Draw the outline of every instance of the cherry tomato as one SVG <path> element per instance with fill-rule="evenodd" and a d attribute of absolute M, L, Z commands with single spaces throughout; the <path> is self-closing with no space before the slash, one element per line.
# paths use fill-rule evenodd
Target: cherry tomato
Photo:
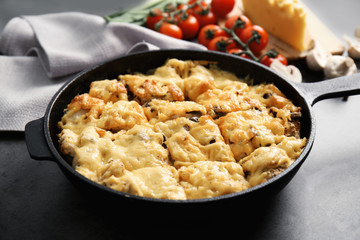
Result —
<path fill-rule="evenodd" d="M 214 14 L 210 9 L 208 12 L 194 12 L 193 14 L 198 20 L 201 28 L 202 27 L 211 24 L 216 24 L 217 20 L 215 15 Z"/>
<path fill-rule="evenodd" d="M 210 41 L 214 38 L 220 36 L 226 36 L 227 34 L 219 25 L 211 24 L 210 24 L 201 28 L 198 35 L 198 42 L 204 46 L 206 46 L 207 47 Z"/>
<path fill-rule="evenodd" d="M 252 58 L 248 55 L 244 53 L 240 53 L 244 51 L 243 50 L 239 48 L 233 48 L 235 49 L 231 49 L 227 52 L 230 54 L 234 54 L 244 58 L 250 59 Z"/>
<path fill-rule="evenodd" d="M 154 9 L 152 10 L 151 10 L 147 17 L 146 24 L 147 27 L 153 30 L 155 30 L 155 24 L 159 22 L 162 18 L 163 20 L 163 12 L 159 9 Z"/>
<path fill-rule="evenodd" d="M 194 3 L 198 2 L 198 5 L 194 6 L 193 8 L 189 8 L 188 10 L 188 14 L 190 14 L 194 16 L 198 19 L 200 26 L 201 27 L 202 27 L 209 24 L 216 24 L 217 20 L 215 15 L 214 14 L 211 10 L 209 5 L 204 1 L 196 0 L 191 0 L 187 3 L 190 5 L 194 4 Z"/>
<path fill-rule="evenodd" d="M 164 34 L 178 39 L 182 39 L 183 34 L 182 31 L 179 26 L 169 23 L 165 22 L 160 26 L 159 31 L 159 32 Z"/>
<path fill-rule="evenodd" d="M 235 3 L 235 0 L 212 0 L 211 3 L 211 7 L 213 12 L 217 17 L 222 18 L 226 17 L 227 14 L 231 12 L 234 7 Z"/>
<path fill-rule="evenodd" d="M 237 46 L 235 42 L 231 39 L 228 37 L 220 36 L 212 39 L 209 43 L 207 47 L 209 50 L 226 52 L 230 50 L 230 49 L 237 48 Z"/>
<path fill-rule="evenodd" d="M 270 67 L 270 66 L 276 59 L 280 61 L 283 65 L 287 66 L 288 64 L 288 62 L 286 58 L 282 54 L 278 53 L 276 57 L 270 57 L 266 55 L 263 57 L 261 57 L 263 58 L 259 61 L 263 64 Z"/>
<path fill-rule="evenodd" d="M 199 3 L 192 8 L 189 8 L 188 12 L 191 13 L 197 12 L 201 13 L 200 12 L 208 10 L 209 8 L 208 4 L 204 1 L 198 0 L 189 0 L 188 3 L 188 5 L 193 5 L 191 4 Z"/>
<path fill-rule="evenodd" d="M 239 36 L 242 31 L 246 28 L 252 26 L 252 24 L 249 18 L 244 15 L 239 16 L 239 15 L 235 16 L 234 16 L 227 19 L 225 23 L 225 27 L 228 29 L 232 29 L 233 28 L 235 23 L 236 23 L 239 25 L 237 26 L 236 26 L 234 30 L 236 35 Z M 240 22 L 243 22 L 242 28 L 240 25 L 239 26 Z"/>
<path fill-rule="evenodd" d="M 259 37 L 259 39 L 255 40 L 252 41 L 249 45 L 250 50 L 256 55 L 259 55 L 261 51 L 265 48 L 268 42 L 268 35 L 266 31 L 261 27 L 257 25 L 252 25 L 252 26 L 245 28 L 238 36 L 242 42 L 247 43 L 253 36 L 253 34 L 257 34 Z"/>
<path fill-rule="evenodd" d="M 198 20 L 192 15 L 188 15 L 186 19 L 184 19 L 180 18 L 178 25 L 182 31 L 183 35 L 183 39 L 189 40 L 190 39 L 194 38 L 198 32 L 200 27 Z"/>

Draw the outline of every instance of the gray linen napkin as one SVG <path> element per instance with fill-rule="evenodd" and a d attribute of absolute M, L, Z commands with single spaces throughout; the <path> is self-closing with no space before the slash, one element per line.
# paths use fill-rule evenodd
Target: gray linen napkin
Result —
<path fill-rule="evenodd" d="M 0 130 L 7 131 L 23 131 L 26 123 L 32 120 L 43 116 L 48 103 L 51 98 L 60 87 L 77 73 L 95 64 L 135 51 L 178 48 L 206 50 L 203 46 L 190 42 L 175 39 L 139 26 L 125 23 L 106 23 L 102 17 L 78 12 L 67 12 L 34 16 L 23 16 L 15 18 L 8 22 L 1 35 L 0 42 L 0 83 Z"/>

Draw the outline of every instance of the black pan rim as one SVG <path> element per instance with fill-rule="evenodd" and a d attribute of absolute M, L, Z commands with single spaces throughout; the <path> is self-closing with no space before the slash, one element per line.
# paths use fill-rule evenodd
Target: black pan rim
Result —
<path fill-rule="evenodd" d="M 59 164 L 82 181 L 94 186 L 113 195 L 117 195 L 120 197 L 130 198 L 136 200 L 145 201 L 154 203 L 179 204 L 195 204 L 209 202 L 215 202 L 239 197 L 253 193 L 270 185 L 278 181 L 290 172 L 298 170 L 308 155 L 313 145 L 315 134 L 315 120 L 312 112 L 312 108 L 296 85 L 286 80 L 281 76 L 269 68 L 259 63 L 246 59 L 220 52 L 210 51 L 189 50 L 179 49 L 158 50 L 134 53 L 119 57 L 93 66 L 77 74 L 60 88 L 50 101 L 46 110 L 44 118 L 44 128 L 45 138 L 50 149 L 57 163 Z M 208 198 L 181 200 L 161 199 L 140 196 L 119 191 L 106 187 L 87 178 L 76 171 L 62 156 L 58 151 L 54 143 L 50 134 L 50 123 L 49 125 L 50 117 L 54 104 L 64 90 L 68 88 L 71 84 L 79 79 L 84 75 L 99 68 L 124 58 L 129 58 L 135 56 L 148 56 L 152 54 L 163 54 L 170 55 L 174 53 L 186 53 L 190 55 L 195 54 L 201 54 L 205 56 L 216 56 L 228 58 L 232 58 L 236 61 L 245 61 L 263 69 L 276 76 L 296 91 L 308 108 L 311 124 L 310 133 L 305 146 L 301 154 L 289 167 L 279 174 L 263 183 L 242 191 L 215 197 Z"/>

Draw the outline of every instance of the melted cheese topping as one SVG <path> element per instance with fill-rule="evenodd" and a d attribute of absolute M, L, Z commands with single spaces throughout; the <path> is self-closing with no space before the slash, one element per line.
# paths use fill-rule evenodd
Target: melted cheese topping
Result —
<path fill-rule="evenodd" d="M 183 117 L 163 123 L 159 123 L 155 125 L 155 129 L 163 133 L 166 139 L 165 143 L 174 162 L 174 166 L 178 168 L 185 165 L 189 165 L 199 161 L 209 161 L 232 162 L 236 162 L 231 151 L 229 145 L 225 144 L 224 140 L 217 125 L 215 123 L 210 116 L 206 115 L 196 120 L 191 120 Z"/>
<path fill-rule="evenodd" d="M 89 95 L 93 97 L 102 99 L 106 102 L 115 102 L 121 100 L 128 100 L 127 91 L 124 85 L 120 82 L 115 79 L 114 80 L 110 80 L 96 81 L 92 82 L 90 86 Z"/>
<path fill-rule="evenodd" d="M 218 196 L 244 190 L 249 188 L 249 183 L 245 180 L 242 168 L 239 164 L 231 162 L 216 162 L 200 161 L 188 166 L 184 166 L 179 169 L 179 175 L 182 180 L 181 183 L 188 199 L 206 198 L 211 197 Z"/>
<path fill-rule="evenodd" d="M 169 120 L 175 119 L 179 117 L 183 117 L 200 116 L 206 114 L 206 109 L 203 105 L 190 101 L 182 101 L 170 102 L 166 100 L 162 100 L 154 99 L 145 106 L 144 109 L 146 115 L 151 123 L 162 122 Z"/>
<path fill-rule="evenodd" d="M 102 80 L 91 83 L 89 92 L 76 96 L 69 104 L 59 124 L 61 131 L 59 138 L 61 152 L 73 158 L 72 165 L 79 173 L 100 184 L 119 191 L 146 197 L 166 199 L 192 199 L 213 197 L 244 190 L 267 180 L 286 169 L 301 153 L 306 143 L 306 138 L 300 138 L 300 124 L 298 120 L 302 112 L 272 84 L 252 86 L 239 79 L 233 74 L 218 69 L 214 64 L 198 61 L 182 61 L 175 59 L 170 59 L 162 66 L 154 70 L 152 74 L 134 74 L 120 75 L 117 80 Z"/>
<path fill-rule="evenodd" d="M 175 168 L 167 165 L 152 167 L 146 167 L 132 171 L 126 171 L 126 173 L 120 177 L 115 177 L 106 178 L 103 182 L 104 185 L 112 188 L 116 190 L 133 194 L 143 196 L 155 198 L 168 199 L 187 199 L 184 189 L 179 183 L 179 174 Z"/>

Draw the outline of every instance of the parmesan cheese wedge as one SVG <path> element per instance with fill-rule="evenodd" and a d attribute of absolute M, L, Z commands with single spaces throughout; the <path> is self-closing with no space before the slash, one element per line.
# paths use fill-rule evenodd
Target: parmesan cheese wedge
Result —
<path fill-rule="evenodd" d="M 311 38 L 308 32 L 307 25 L 307 13 L 300 1 L 296 0 L 242 0 L 244 14 L 250 18 L 253 23 L 263 27 L 271 34 L 301 52 L 311 48 Z"/>

